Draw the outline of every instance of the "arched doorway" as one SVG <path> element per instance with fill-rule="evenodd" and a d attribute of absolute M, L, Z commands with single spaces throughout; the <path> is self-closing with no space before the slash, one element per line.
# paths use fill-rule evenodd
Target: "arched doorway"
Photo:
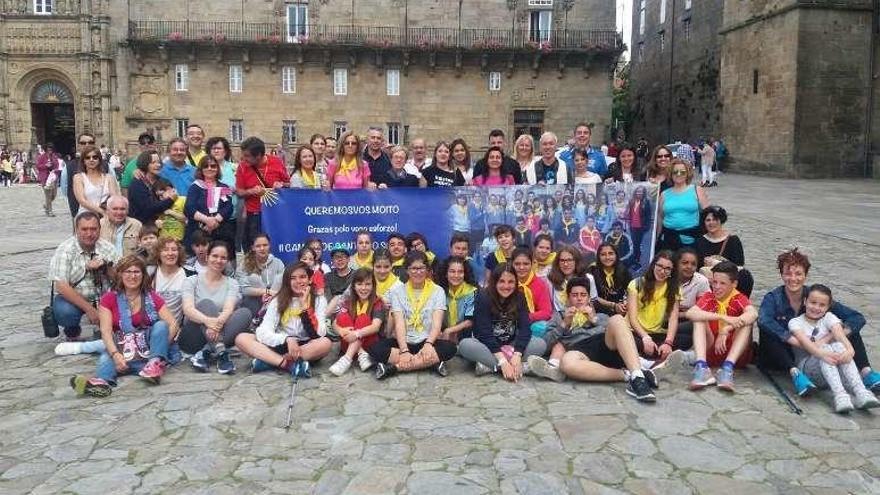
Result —
<path fill-rule="evenodd" d="M 76 145 L 74 101 L 70 90 L 63 84 L 56 80 L 45 80 L 37 85 L 31 93 L 31 111 L 35 142 L 44 146 L 48 143 L 52 143 L 59 154 L 74 156 Z"/>

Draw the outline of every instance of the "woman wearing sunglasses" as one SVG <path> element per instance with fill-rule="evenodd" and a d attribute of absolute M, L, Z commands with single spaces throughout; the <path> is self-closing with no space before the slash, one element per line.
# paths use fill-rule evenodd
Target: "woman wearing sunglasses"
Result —
<path fill-rule="evenodd" d="M 375 189 L 375 185 L 370 180 L 371 173 L 369 165 L 361 157 L 360 153 L 361 143 L 359 138 L 353 131 L 348 131 L 340 137 L 337 153 L 337 160 L 327 168 L 327 177 L 331 189 Z"/>
<path fill-rule="evenodd" d="M 105 216 L 104 204 L 110 196 L 119 194 L 119 185 L 113 175 L 102 171 L 102 160 L 99 150 L 93 146 L 86 145 L 81 155 L 83 168 L 81 172 L 74 175 L 72 183 L 76 199 L 79 204 L 79 213 L 86 211 L 91 211 L 100 215 Z"/>
<path fill-rule="evenodd" d="M 671 171 L 673 186 L 661 193 L 659 201 L 657 227 L 660 231 L 658 239 L 657 250 L 669 250 L 674 251 L 684 246 L 692 246 L 695 242 L 697 237 L 701 235 L 700 212 L 709 205 L 709 200 L 703 188 L 692 183 L 694 175 L 694 168 L 687 162 L 680 159 L 672 159 L 671 164 Z"/>
<path fill-rule="evenodd" d="M 204 157 L 200 160 L 195 175 L 195 180 L 188 190 L 184 210 L 187 221 L 183 245 L 188 246 L 193 233 L 198 229 L 203 230 L 212 240 L 225 242 L 229 246 L 235 246 L 235 226 L 233 214 L 232 192 L 231 188 L 220 180 L 220 163 L 212 154 Z"/>
<path fill-rule="evenodd" d="M 652 151 L 646 171 L 645 178 L 646 180 L 655 184 L 659 184 L 661 192 L 672 186 L 671 175 L 671 162 L 673 155 L 671 150 L 664 145 L 659 145 Z"/>

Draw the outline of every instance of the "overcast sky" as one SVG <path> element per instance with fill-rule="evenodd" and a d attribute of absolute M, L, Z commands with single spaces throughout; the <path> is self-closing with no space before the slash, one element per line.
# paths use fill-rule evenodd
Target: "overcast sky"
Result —
<path fill-rule="evenodd" d="M 631 41 L 631 30 L 632 16 L 633 0 L 616 0 L 617 4 L 617 29 L 623 33 L 622 35 L 624 44 L 629 45 Z M 622 56 L 627 59 L 629 58 L 629 50 Z"/>

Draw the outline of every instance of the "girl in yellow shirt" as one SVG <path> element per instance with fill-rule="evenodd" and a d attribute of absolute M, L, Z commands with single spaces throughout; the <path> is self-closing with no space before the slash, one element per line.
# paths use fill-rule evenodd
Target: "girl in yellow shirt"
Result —
<path fill-rule="evenodd" d="M 676 346 L 682 347 L 683 343 L 677 334 L 679 303 L 681 295 L 674 267 L 673 254 L 669 251 L 661 251 L 655 255 L 643 276 L 630 282 L 627 291 L 627 320 L 632 330 L 636 335 L 636 344 L 641 354 L 649 358 L 664 360 Z"/>

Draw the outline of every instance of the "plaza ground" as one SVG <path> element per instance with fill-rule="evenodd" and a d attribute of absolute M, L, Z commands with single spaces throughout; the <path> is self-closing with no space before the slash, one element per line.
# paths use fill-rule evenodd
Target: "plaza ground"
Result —
<path fill-rule="evenodd" d="M 43 338 L 38 316 L 47 299 L 46 267 L 53 248 L 70 233 L 71 222 L 64 199 L 55 200 L 56 218 L 42 216 L 40 189 L 24 186 L 0 190 L 0 315 L 0 493 L 266 493 L 435 494 L 749 493 L 880 493 L 880 413 L 833 414 L 825 394 L 798 402 L 805 414 L 793 415 L 754 368 L 737 375 L 737 395 L 725 395 L 714 388 L 693 394 L 684 389 L 689 376 L 684 370 L 660 388 L 656 405 L 637 404 L 623 392 L 623 385 L 561 384 L 529 378 L 514 385 L 492 376 L 474 377 L 471 368 L 456 359 L 446 379 L 427 373 L 399 376 L 380 383 L 358 371 L 337 379 L 325 371 L 330 362 L 321 363 L 319 377 L 300 382 L 292 429 L 283 430 L 290 379 L 273 373 L 251 374 L 244 359 L 239 359 L 237 375 L 195 374 L 186 365 L 171 370 L 158 388 L 128 376 L 108 399 L 76 398 L 67 383 L 71 374 L 93 372 L 95 356 L 54 357 L 54 342 Z M 880 366 L 880 181 L 800 181 L 724 175 L 720 187 L 708 190 L 711 200 L 728 208 L 730 229 L 743 239 L 747 263 L 756 278 L 755 302 L 780 283 L 774 257 L 784 249 L 800 245 L 811 257 L 810 281 L 828 283 L 842 302 L 860 309 L 869 321 L 863 332 L 872 359 Z"/>

